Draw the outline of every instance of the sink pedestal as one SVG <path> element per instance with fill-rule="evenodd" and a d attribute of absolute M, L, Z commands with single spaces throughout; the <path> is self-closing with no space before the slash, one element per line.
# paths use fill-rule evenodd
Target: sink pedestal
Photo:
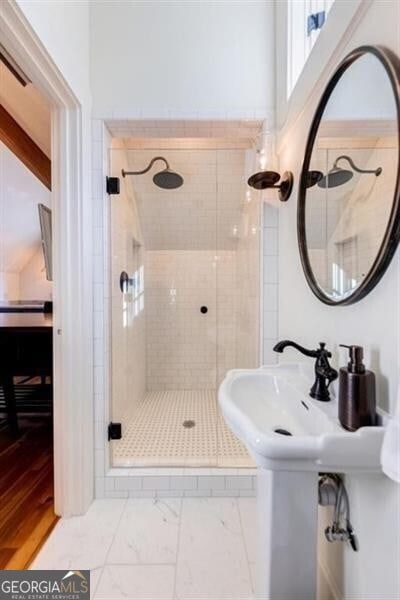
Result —
<path fill-rule="evenodd" d="M 257 597 L 261 600 L 316 600 L 316 573 L 317 569 L 316 556 L 318 494 L 318 472 L 274 471 L 258 468 L 258 504 L 260 535 L 260 541 L 257 589 Z"/>
<path fill-rule="evenodd" d="M 355 473 L 375 473 L 381 471 L 380 459 L 384 427 L 362 427 L 353 433 L 342 428 L 337 418 L 337 404 L 333 402 L 317 402 L 308 395 L 312 382 L 302 364 L 282 364 L 261 367 L 257 369 L 229 371 L 219 389 L 219 403 L 227 424 L 247 447 L 258 467 L 260 530 L 261 540 L 257 597 L 261 600 L 315 600 L 317 565 L 316 560 L 317 538 L 318 472 Z"/>

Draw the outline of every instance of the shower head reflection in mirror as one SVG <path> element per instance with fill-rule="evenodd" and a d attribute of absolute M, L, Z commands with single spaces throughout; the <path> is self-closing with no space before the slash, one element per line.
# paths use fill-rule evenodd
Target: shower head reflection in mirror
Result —
<path fill-rule="evenodd" d="M 399 109 L 400 69 L 398 59 L 383 49 L 365 46 L 350 53 L 339 66 L 328 85 L 320 101 L 309 133 L 299 195 L 298 232 L 301 257 L 307 279 L 313 291 L 319 299 L 328 304 L 349 304 L 362 298 L 377 283 L 389 263 L 399 237 L 398 228 L 400 199 L 399 194 Z"/>
<path fill-rule="evenodd" d="M 377 178 L 382 172 L 381 166 L 376 169 L 364 169 L 357 167 L 351 157 L 346 155 L 342 155 L 335 159 L 333 166 L 325 176 L 322 176 L 317 185 L 321 188 L 330 188 L 339 186 L 344 184 L 353 178 L 354 172 L 365 174 L 374 174 Z M 339 161 L 347 161 L 353 170 L 344 169 L 338 165 Z"/>

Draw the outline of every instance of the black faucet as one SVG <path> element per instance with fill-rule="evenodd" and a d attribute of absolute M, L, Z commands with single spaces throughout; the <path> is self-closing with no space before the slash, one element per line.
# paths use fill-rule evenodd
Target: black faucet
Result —
<path fill-rule="evenodd" d="M 292 341 L 284 340 L 279 342 L 274 346 L 273 350 L 277 352 L 282 353 L 286 347 L 292 347 L 296 349 L 305 356 L 316 358 L 315 367 L 315 381 L 310 390 L 310 396 L 317 400 L 326 402 L 330 400 L 330 395 L 328 389 L 330 383 L 338 378 L 338 372 L 330 366 L 328 359 L 333 355 L 325 349 L 325 343 L 320 342 L 320 348 L 316 350 L 309 350 Z"/>

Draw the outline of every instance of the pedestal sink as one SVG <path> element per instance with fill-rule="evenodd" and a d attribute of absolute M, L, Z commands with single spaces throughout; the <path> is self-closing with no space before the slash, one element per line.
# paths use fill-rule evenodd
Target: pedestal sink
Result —
<path fill-rule="evenodd" d="M 316 592 L 316 557 L 318 490 L 318 473 L 323 472 L 349 473 L 354 472 L 380 472 L 380 452 L 383 439 L 383 427 L 364 427 L 353 433 L 343 429 L 337 418 L 337 401 L 319 402 L 309 397 L 312 381 L 305 366 L 300 363 L 264 366 L 258 369 L 229 371 L 219 390 L 219 403 L 227 424 L 246 446 L 258 466 L 258 500 L 260 520 L 260 554 L 257 596 L 263 600 L 314 600 Z"/>

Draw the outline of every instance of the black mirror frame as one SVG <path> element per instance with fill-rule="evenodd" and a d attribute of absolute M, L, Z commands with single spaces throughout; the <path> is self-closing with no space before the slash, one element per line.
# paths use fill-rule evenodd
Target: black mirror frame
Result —
<path fill-rule="evenodd" d="M 298 242 L 301 260 L 306 279 L 315 296 L 324 303 L 333 306 L 343 306 L 353 304 L 359 301 L 372 291 L 384 275 L 397 249 L 400 239 L 400 60 L 394 53 L 385 47 L 364 45 L 355 49 L 346 56 L 339 65 L 329 81 L 319 102 L 309 131 L 301 174 L 298 196 L 297 223 Z M 318 284 L 313 272 L 308 255 L 305 222 L 306 199 L 309 167 L 315 140 L 324 111 L 331 95 L 338 82 L 346 70 L 358 59 L 368 53 L 374 55 L 382 64 L 389 78 L 395 99 L 397 114 L 398 155 L 397 174 L 395 189 L 391 212 L 381 246 L 371 267 L 362 282 L 353 292 L 343 299 L 336 301 L 324 293 Z"/>

